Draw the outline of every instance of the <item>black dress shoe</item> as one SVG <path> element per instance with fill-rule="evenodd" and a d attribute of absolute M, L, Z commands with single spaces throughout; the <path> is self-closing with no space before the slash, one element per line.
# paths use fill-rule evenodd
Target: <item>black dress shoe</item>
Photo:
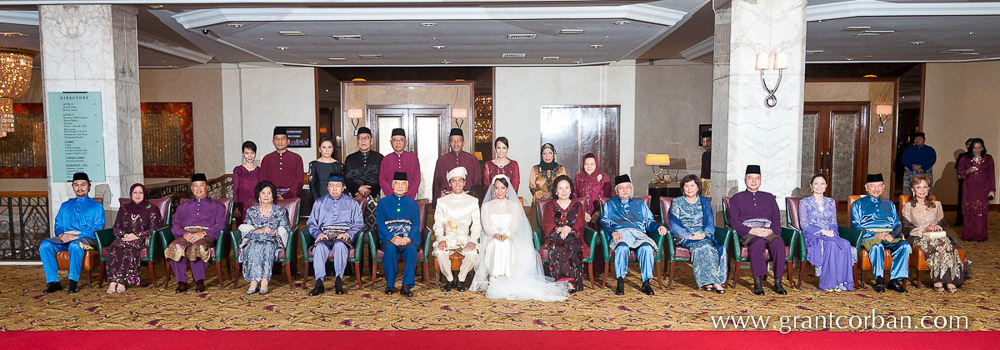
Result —
<path fill-rule="evenodd" d="M 324 293 L 325 291 L 322 279 L 317 279 L 314 288 L 310 291 L 308 295 L 310 296 L 314 296 L 319 295 Z"/>
<path fill-rule="evenodd" d="M 873 287 L 873 290 L 878 293 L 884 293 L 885 291 L 885 285 L 884 281 L 882 277 L 876 277 L 875 284 Z"/>
<path fill-rule="evenodd" d="M 456 289 L 458 292 L 462 292 L 466 291 L 465 282 L 463 281 L 456 281 Z"/>
<path fill-rule="evenodd" d="M 615 294 L 618 295 L 624 295 L 624 278 L 618 276 L 617 280 L 617 284 Z"/>
<path fill-rule="evenodd" d="M 386 289 L 384 291 L 385 294 L 390 295 L 394 293 L 395 293 L 395 288 L 391 287 L 386 287 Z"/>
<path fill-rule="evenodd" d="M 902 284 L 901 281 L 902 279 L 893 279 L 895 280 L 890 280 L 890 281 L 887 287 L 888 289 L 893 290 L 900 293 L 905 293 L 909 292 L 905 289 L 903 282 Z"/>
<path fill-rule="evenodd" d="M 774 287 L 775 292 L 780 295 L 787 295 L 787 292 L 783 287 L 780 281 L 781 280 L 777 280 L 779 281 Z"/>
<path fill-rule="evenodd" d="M 754 277 L 754 285 L 753 294 L 761 296 L 765 294 L 762 285 L 761 277 Z"/>
<path fill-rule="evenodd" d="M 78 286 L 77 285 L 77 281 L 70 280 L 69 283 L 69 285 L 67 289 L 68 293 L 75 293 L 79 292 Z"/>
<path fill-rule="evenodd" d="M 400 290 L 400 294 L 406 297 L 412 297 L 413 295 L 412 291 L 411 291 L 409 286 L 403 285 Z"/>
<path fill-rule="evenodd" d="M 63 289 L 59 282 L 49 282 L 51 283 L 47 283 L 47 287 L 44 293 L 52 293 Z"/>
<path fill-rule="evenodd" d="M 454 281 L 447 281 L 441 289 L 444 293 L 445 292 L 451 291 L 452 288 L 455 283 Z"/>
<path fill-rule="evenodd" d="M 655 294 L 655 293 L 652 288 L 649 281 L 648 280 L 644 282 L 643 282 L 641 291 L 646 294 L 651 296 Z"/>
<path fill-rule="evenodd" d="M 336 277 L 335 284 L 335 294 L 340 295 L 346 294 L 345 293 L 342 283 L 342 278 L 340 277 Z"/>
<path fill-rule="evenodd" d="M 187 291 L 188 289 L 188 287 L 187 282 L 178 282 L 175 291 L 175 293 L 183 293 Z"/>
<path fill-rule="evenodd" d="M 204 292 L 206 289 L 205 285 L 203 280 L 197 280 L 196 282 L 196 286 L 195 291 L 199 293 Z M 267 291 L 262 289 L 261 292 L 264 292 L 260 294 L 262 294 L 267 293 L 265 292 Z"/>

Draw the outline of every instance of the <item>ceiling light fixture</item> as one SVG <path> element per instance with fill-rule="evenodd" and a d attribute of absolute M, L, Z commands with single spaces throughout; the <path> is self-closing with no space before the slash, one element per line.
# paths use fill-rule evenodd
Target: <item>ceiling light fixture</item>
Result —
<path fill-rule="evenodd" d="M 575 64 L 582 64 L 583 62 L 583 60 L 581 59 L 579 59 L 572 62 Z"/>
<path fill-rule="evenodd" d="M 331 36 L 333 39 L 338 40 L 364 40 L 363 36 L 359 34 L 354 34 L 350 35 L 335 35 Z"/>
<path fill-rule="evenodd" d="M 364 59 L 379 59 L 383 58 L 383 55 L 381 54 L 359 54 L 358 57 Z"/>
<path fill-rule="evenodd" d="M 631 23 L 630 21 L 626 20 L 620 20 L 612 22 L 614 23 L 612 24 L 616 25 L 626 25 Z"/>
<path fill-rule="evenodd" d="M 818 49 L 816 50 L 806 50 L 805 53 L 806 54 L 808 55 L 822 53 L 824 52 L 824 50 Z"/>
<path fill-rule="evenodd" d="M 228 26 L 232 28 L 244 28 L 245 26 L 245 24 L 239 23 L 229 23 Z"/>
<path fill-rule="evenodd" d="M 452 62 L 446 59 L 444 60 L 442 60 L 441 63 L 444 64 L 448 64 L 452 63 Z"/>
<path fill-rule="evenodd" d="M 10 133 L 14 131 L 15 121 L 13 111 L 13 100 L 21 97 L 29 90 L 32 73 L 33 59 L 37 52 L 21 49 L 11 49 L 5 48 L 0 50 L 0 69 L 4 74 L 0 76 L 0 138 L 5 137 Z"/>
<path fill-rule="evenodd" d="M 558 33 L 561 34 L 570 35 L 581 34 L 585 33 L 585 29 L 563 29 Z"/>
<path fill-rule="evenodd" d="M 278 31 L 279 35 L 286 36 L 306 36 L 305 32 L 295 30 L 297 31 Z"/>
<path fill-rule="evenodd" d="M 537 36 L 537 34 L 531 33 L 522 33 L 518 34 L 514 33 L 516 34 L 507 34 L 507 39 L 512 40 L 526 40 L 535 39 Z"/>
<path fill-rule="evenodd" d="M 284 46 L 279 46 L 277 47 L 274 48 L 281 51 L 285 51 L 290 50 L 290 47 Z"/>
<path fill-rule="evenodd" d="M 19 32 L 0 32 L 0 37 L 28 37 L 29 35 Z"/>
<path fill-rule="evenodd" d="M 877 78 L 878 76 L 874 74 L 867 74 L 862 76 L 864 77 L 862 78 Z"/>
<path fill-rule="evenodd" d="M 559 60 L 560 58 L 560 56 L 546 56 L 541 58 L 543 59 L 541 60 Z"/>
<path fill-rule="evenodd" d="M 347 59 L 344 57 L 331 57 L 327 59 L 331 61 L 344 61 Z"/>
<path fill-rule="evenodd" d="M 436 45 L 432 46 L 432 48 L 437 50 L 441 50 L 446 48 L 446 46 L 442 45 Z"/>
<path fill-rule="evenodd" d="M 909 43 L 912 45 L 920 45 L 926 43 L 923 41 L 913 41 Z"/>
<path fill-rule="evenodd" d="M 604 48 L 602 44 L 592 44 L 588 46 L 591 48 L 594 49 Z"/>
<path fill-rule="evenodd" d="M 526 57 L 526 53 L 502 53 L 501 57 L 504 58 L 522 58 Z"/>
<path fill-rule="evenodd" d="M 867 30 L 872 28 L 869 26 L 849 26 L 841 29 L 839 30 L 842 31 L 862 31 Z"/>
<path fill-rule="evenodd" d="M 420 23 L 420 26 L 423 27 L 433 27 L 437 26 L 437 23 L 431 22 L 423 22 L 425 23 Z"/>
<path fill-rule="evenodd" d="M 853 61 L 856 59 L 853 57 L 845 57 L 844 60 L 847 61 Z"/>

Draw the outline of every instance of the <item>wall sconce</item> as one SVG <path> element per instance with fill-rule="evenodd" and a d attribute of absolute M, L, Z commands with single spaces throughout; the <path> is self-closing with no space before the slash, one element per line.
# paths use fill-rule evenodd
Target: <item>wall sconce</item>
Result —
<path fill-rule="evenodd" d="M 647 154 L 645 158 L 645 165 L 651 166 L 655 177 L 651 184 L 663 183 L 669 183 L 669 179 L 666 178 L 664 170 L 671 165 L 669 154 Z"/>
<path fill-rule="evenodd" d="M 776 106 L 776 98 L 775 93 L 779 87 L 782 77 L 783 71 L 788 68 L 788 56 L 784 53 L 778 53 L 774 55 L 772 60 L 770 55 L 763 53 L 758 53 L 756 61 L 755 69 L 760 71 L 761 81 L 763 87 L 768 94 L 768 96 L 765 100 L 765 105 L 769 108 Z M 777 70 L 779 74 L 773 89 L 769 88 L 765 80 L 764 71 L 767 70 Z"/>
<path fill-rule="evenodd" d="M 879 117 L 880 123 L 878 130 L 879 133 L 884 133 L 884 124 L 889 120 L 887 116 L 892 115 L 892 105 L 876 105 L 876 113 Z"/>
<path fill-rule="evenodd" d="M 354 127 L 355 131 L 355 135 L 357 135 L 357 130 L 359 127 L 360 122 L 364 114 L 362 109 L 347 109 L 347 117 L 351 122 Z"/>
<path fill-rule="evenodd" d="M 451 116 L 453 118 L 457 119 L 456 121 L 458 125 L 458 128 L 462 128 L 463 124 L 463 120 L 468 118 L 468 110 L 463 108 L 454 108 L 456 109 L 452 109 Z"/>
<path fill-rule="evenodd" d="M 474 156 L 480 161 L 483 161 L 483 156 L 482 152 L 476 151 L 478 152 L 474 152 Z"/>

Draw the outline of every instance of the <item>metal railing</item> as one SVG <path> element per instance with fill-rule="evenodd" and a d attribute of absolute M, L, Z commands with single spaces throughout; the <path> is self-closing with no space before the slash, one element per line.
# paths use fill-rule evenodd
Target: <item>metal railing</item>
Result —
<path fill-rule="evenodd" d="M 51 236 L 49 221 L 49 203 L 48 192 L 0 192 L 0 260 L 35 260 L 39 259 L 38 247 L 41 241 Z"/>

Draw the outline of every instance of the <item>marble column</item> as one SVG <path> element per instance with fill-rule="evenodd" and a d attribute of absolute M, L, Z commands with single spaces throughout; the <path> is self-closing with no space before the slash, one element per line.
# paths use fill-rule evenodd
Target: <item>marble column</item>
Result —
<path fill-rule="evenodd" d="M 784 208 L 784 199 L 801 185 L 801 129 L 803 121 L 806 15 L 806 0 L 733 0 L 716 2 L 713 96 L 713 130 L 712 191 L 714 205 L 719 208 L 723 196 L 729 196 L 746 189 L 743 181 L 747 164 L 759 164 L 762 169 L 762 190 L 778 196 L 779 207 Z M 788 69 L 783 71 L 775 107 L 769 108 L 764 104 L 767 94 L 761 83 L 760 71 L 754 69 L 758 52 L 773 55 L 784 52 L 788 59 Z M 773 88 L 778 78 L 778 71 L 770 70 L 764 72 L 769 87 Z"/>
<path fill-rule="evenodd" d="M 104 142 L 105 181 L 92 182 L 92 196 L 103 198 L 106 210 L 117 211 L 120 197 L 128 197 L 127 192 L 132 183 L 143 181 L 143 167 L 139 102 L 139 84 L 136 8 L 131 6 L 97 5 L 40 5 L 39 10 L 42 74 L 42 85 L 45 93 L 69 91 L 88 92 L 101 92 Z M 49 184 L 50 216 L 53 220 L 62 202 L 73 197 L 71 186 L 64 179 L 52 179 L 52 155 L 47 144 L 47 159 Z M 46 111 L 51 107 L 45 101 Z M 46 126 L 50 122 L 46 113 Z M 108 215 L 109 224 L 113 216 Z M 89 174 L 93 180 L 96 174 Z"/>

